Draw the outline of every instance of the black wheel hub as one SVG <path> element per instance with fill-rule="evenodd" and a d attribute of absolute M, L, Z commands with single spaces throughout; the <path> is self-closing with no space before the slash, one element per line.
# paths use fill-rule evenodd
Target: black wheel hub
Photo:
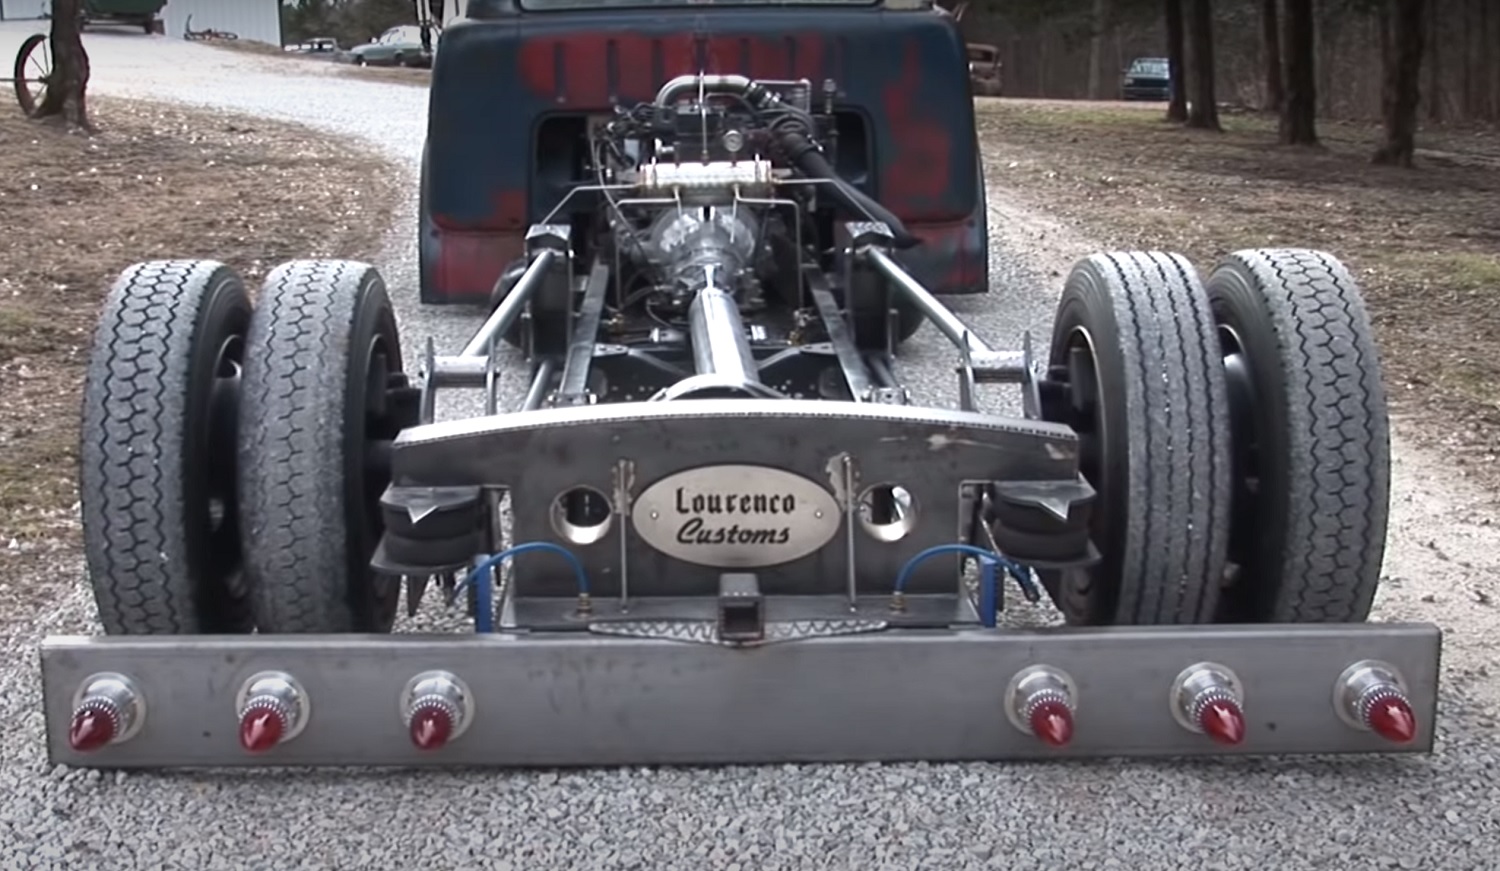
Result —
<path fill-rule="evenodd" d="M 1059 606 L 1070 612 L 1070 618 L 1088 624 L 1108 623 L 1117 606 L 1119 591 L 1115 585 L 1100 580 L 1118 575 L 1118 556 L 1111 556 L 1117 551 L 1113 538 L 1121 525 L 1119 497 L 1111 486 L 1112 471 L 1125 459 L 1109 456 L 1109 436 L 1094 337 L 1081 323 L 1068 330 L 1062 346 L 1054 349 L 1048 375 L 1039 392 L 1043 420 L 1068 425 L 1077 435 L 1079 472 L 1097 494 L 1089 510 L 1087 538 L 1100 548 L 1102 560 L 1095 569 L 1059 573 L 1044 572 L 1040 574 Z"/>
<path fill-rule="evenodd" d="M 1231 325 L 1221 323 L 1217 328 L 1223 355 L 1223 367 L 1229 404 L 1232 452 L 1232 522 L 1228 544 L 1227 587 L 1224 596 L 1223 608 L 1233 609 L 1240 597 L 1234 595 L 1244 567 L 1250 563 L 1255 542 L 1261 489 L 1261 446 L 1262 440 L 1259 403 L 1252 365 L 1239 332 Z"/>
<path fill-rule="evenodd" d="M 408 377 L 390 362 L 396 352 L 384 334 L 373 335 L 358 363 L 362 388 L 357 396 L 351 396 L 350 423 L 346 452 L 348 481 L 350 578 L 367 578 L 366 584 L 357 585 L 368 599 L 357 603 L 357 613 L 371 615 L 377 626 L 389 626 L 394 620 L 399 603 L 400 578 L 372 572 L 370 561 L 385 529 L 380 499 L 390 481 L 392 443 L 402 429 L 420 422 L 420 390 L 410 385 Z"/>
<path fill-rule="evenodd" d="M 202 462 L 206 476 L 206 499 L 197 508 L 206 538 L 207 582 L 225 586 L 231 600 L 242 600 L 248 593 L 243 572 L 243 548 L 241 540 L 236 456 L 239 418 L 238 412 L 244 344 L 244 335 L 234 334 L 222 338 L 216 353 L 208 392 L 207 413 L 203 425 L 205 430 L 202 442 L 209 452 Z"/>

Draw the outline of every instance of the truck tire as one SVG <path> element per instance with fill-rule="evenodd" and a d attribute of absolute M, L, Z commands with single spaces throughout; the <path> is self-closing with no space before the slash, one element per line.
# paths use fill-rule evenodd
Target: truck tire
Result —
<path fill-rule="evenodd" d="M 1156 252 L 1113 252 L 1093 255 L 1073 268 L 1059 302 L 1052 340 L 1043 418 L 1072 425 L 1079 433 L 1081 471 L 1098 493 L 1090 518 L 1091 537 L 1102 558 L 1092 567 L 1042 574 L 1052 597 L 1070 625 L 1206 624 L 1214 618 L 1227 549 L 1231 459 L 1226 389 L 1207 296 L 1193 266 L 1179 255 Z"/>
<path fill-rule="evenodd" d="M 390 440 L 416 420 L 415 392 L 406 384 L 395 316 L 380 273 L 366 263 L 335 261 L 294 261 L 280 265 L 267 276 L 247 340 L 256 351 L 245 362 L 239 452 L 246 567 L 257 626 L 262 633 L 390 632 L 400 597 L 400 579 L 375 574 L 369 563 L 384 530 L 379 500 L 390 480 L 389 468 L 380 466 Z"/>
<path fill-rule="evenodd" d="M 494 313 L 520 280 L 530 263 L 528 257 L 522 256 L 510 262 L 501 273 L 492 289 L 486 316 Z M 525 349 L 526 334 L 523 330 L 524 312 L 521 317 L 517 317 L 507 329 L 500 336 L 504 343 L 516 349 Z"/>
<path fill-rule="evenodd" d="M 884 341 L 878 341 L 873 337 L 883 337 L 888 326 L 889 313 L 861 311 L 854 315 L 854 332 L 857 344 L 864 350 L 884 350 Z M 898 298 L 893 301 L 892 307 L 896 312 L 896 326 L 894 346 L 898 349 L 915 335 L 926 322 L 926 316 L 912 303 L 905 299 Z"/>
<path fill-rule="evenodd" d="M 251 306 L 240 276 L 218 261 L 147 261 L 127 268 L 111 287 L 94 337 L 84 385 L 79 480 L 86 567 L 101 623 L 108 634 L 156 635 L 241 633 L 252 629 L 238 525 L 234 452 L 238 382 Z"/>
<path fill-rule="evenodd" d="M 1337 258 L 1319 251 L 1283 250 L 1243 250 L 1229 255 L 1211 274 L 1207 287 L 1221 342 L 1232 410 L 1236 466 L 1229 583 L 1221 600 L 1221 622 L 1362 622 L 1368 617 L 1378 586 L 1385 546 L 1390 479 L 1388 420 L 1380 364 L 1365 304 L 1357 283 Z"/>

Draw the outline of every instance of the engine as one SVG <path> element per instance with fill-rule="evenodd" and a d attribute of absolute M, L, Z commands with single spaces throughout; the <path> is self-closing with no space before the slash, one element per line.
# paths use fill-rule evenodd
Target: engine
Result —
<path fill-rule="evenodd" d="M 855 219 L 885 221 L 897 235 L 897 245 L 914 243 L 891 213 L 835 174 L 827 152 L 834 146 L 832 107 L 815 114 L 810 81 L 758 81 L 735 75 L 694 75 L 667 81 L 653 101 L 621 109 L 592 128 L 588 147 L 596 184 L 580 187 L 570 194 L 598 193 L 595 249 L 612 253 L 620 308 L 644 311 L 661 335 L 686 335 L 699 377 L 694 387 L 757 394 L 756 367 L 743 315 L 782 303 L 778 310 L 790 312 L 800 298 L 802 252 L 827 250 L 816 216 L 829 208 Z"/>

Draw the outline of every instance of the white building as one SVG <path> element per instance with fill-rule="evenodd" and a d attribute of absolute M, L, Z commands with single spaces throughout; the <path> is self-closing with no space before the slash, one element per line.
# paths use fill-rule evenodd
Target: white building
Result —
<path fill-rule="evenodd" d="M 0 20 L 34 20 L 43 18 L 50 7 L 50 0 L 0 0 Z"/>
<path fill-rule="evenodd" d="M 182 38 L 191 16 L 191 28 L 196 31 L 211 29 L 236 33 L 241 41 L 254 41 L 282 46 L 280 12 L 281 0 L 168 0 L 160 15 L 166 37 Z M 50 10 L 51 0 L 0 0 L 0 20 L 35 20 L 43 18 Z"/>

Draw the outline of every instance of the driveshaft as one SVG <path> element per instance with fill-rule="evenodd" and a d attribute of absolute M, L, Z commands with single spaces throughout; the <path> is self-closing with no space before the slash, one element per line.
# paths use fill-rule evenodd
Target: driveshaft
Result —
<path fill-rule="evenodd" d="M 689 331 L 695 369 L 699 375 L 712 375 L 747 384 L 759 384 L 760 380 L 746 330 L 733 295 L 714 284 L 712 270 L 707 268 L 709 282 L 697 291 L 689 310 Z"/>

